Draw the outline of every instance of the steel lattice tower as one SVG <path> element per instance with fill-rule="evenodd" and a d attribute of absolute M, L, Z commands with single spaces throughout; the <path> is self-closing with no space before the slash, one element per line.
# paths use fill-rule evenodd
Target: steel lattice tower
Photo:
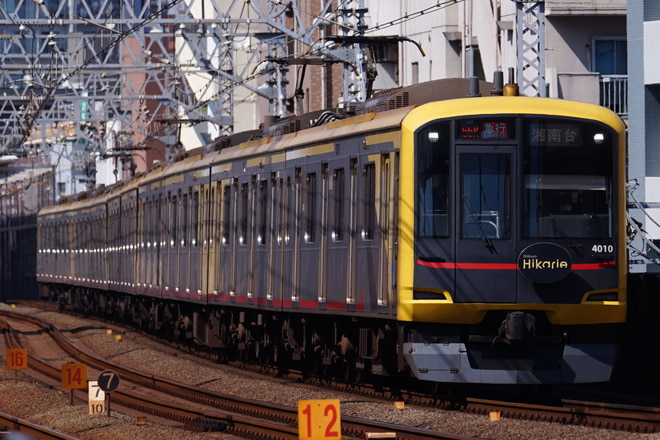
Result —
<path fill-rule="evenodd" d="M 516 0 L 517 11 L 516 15 L 517 57 L 518 63 L 517 70 L 520 93 L 525 96 L 546 96 L 545 71 L 545 16 L 544 12 L 545 6 L 544 0 Z"/>
<path fill-rule="evenodd" d="M 0 4 L 0 66 L 0 154 L 25 154 L 25 147 L 46 149 L 53 138 L 68 136 L 86 142 L 87 161 L 108 151 L 126 155 L 153 148 L 154 143 L 175 153 L 180 146 L 182 126 L 195 127 L 201 136 L 211 137 L 232 133 L 234 129 L 234 93 L 239 86 L 267 100 L 269 111 L 276 116 L 285 116 L 286 110 L 287 63 L 276 62 L 256 72 L 254 68 L 268 58 L 281 59 L 287 56 L 287 45 L 293 40 L 308 48 L 315 41 L 314 30 L 323 23 L 301 13 L 295 1 L 259 0 L 44 0 L 11 0 Z M 235 61 L 236 46 L 250 42 L 249 50 L 242 49 L 244 58 L 240 65 Z M 332 0 L 318 0 L 320 15 L 331 9 Z M 111 140 L 106 131 L 114 131 Z"/>

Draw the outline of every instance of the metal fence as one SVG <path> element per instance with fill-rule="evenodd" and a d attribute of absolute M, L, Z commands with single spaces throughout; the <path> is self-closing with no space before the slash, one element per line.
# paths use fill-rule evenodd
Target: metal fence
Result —
<path fill-rule="evenodd" d="M 607 107 L 619 115 L 623 116 L 628 114 L 628 75 L 601 75 L 600 80 L 600 105 Z"/>

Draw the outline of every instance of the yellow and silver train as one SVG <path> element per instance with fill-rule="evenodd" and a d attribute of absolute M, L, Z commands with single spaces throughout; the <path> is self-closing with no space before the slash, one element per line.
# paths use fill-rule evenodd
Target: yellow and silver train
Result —
<path fill-rule="evenodd" d="M 264 130 L 224 138 L 167 166 L 160 165 L 124 184 L 92 191 L 39 212 L 38 279 L 43 297 L 56 298 L 65 307 L 122 318 L 144 328 L 239 357 L 311 373 L 357 380 L 365 375 L 412 376 L 425 381 L 457 383 L 538 384 L 609 381 L 616 358 L 619 327 L 626 319 L 626 248 L 624 166 L 624 123 L 610 110 L 594 105 L 555 99 L 502 96 L 465 97 L 469 80 L 440 80 L 386 93 L 348 113 L 327 112 L 284 120 Z M 489 94 L 492 84 L 480 82 L 481 95 Z"/>

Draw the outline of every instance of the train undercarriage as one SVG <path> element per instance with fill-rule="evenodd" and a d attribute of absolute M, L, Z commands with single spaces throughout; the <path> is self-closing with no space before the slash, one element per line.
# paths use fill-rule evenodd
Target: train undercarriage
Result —
<path fill-rule="evenodd" d="M 618 326 L 574 326 L 569 331 L 549 324 L 534 326 L 534 334 L 523 338 L 519 333 L 531 316 L 520 312 L 498 313 L 478 326 L 407 324 L 384 319 L 264 310 L 232 305 L 208 304 L 180 301 L 174 299 L 55 284 L 42 284 L 39 291 L 42 299 L 58 303 L 61 309 L 92 317 L 104 318 L 131 326 L 164 339 L 204 351 L 220 362 L 236 360 L 276 370 L 280 376 L 294 370 L 305 376 L 351 383 L 366 380 L 387 382 L 388 378 L 415 378 L 427 383 L 442 384 L 476 383 L 534 385 L 557 383 L 604 382 L 609 380 L 617 353 L 615 343 Z M 513 327 L 502 332 L 506 324 Z"/>
<path fill-rule="evenodd" d="M 52 284 L 40 286 L 40 299 L 58 303 L 60 309 L 91 317 L 108 318 L 115 322 L 129 325 L 162 338 L 206 351 L 219 361 L 238 360 L 276 369 L 280 375 L 292 370 L 322 378 L 352 382 L 361 380 L 367 375 L 386 377 L 396 375 L 404 368 L 403 360 L 397 356 L 397 323 L 384 320 L 361 320 L 358 326 L 354 318 L 258 310 L 231 306 L 192 303 L 148 296 L 137 296 L 118 292 Z"/>

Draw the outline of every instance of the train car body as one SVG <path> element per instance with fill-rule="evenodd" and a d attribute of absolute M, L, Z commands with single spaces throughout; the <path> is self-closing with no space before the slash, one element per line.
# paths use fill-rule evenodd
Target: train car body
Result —
<path fill-rule="evenodd" d="M 617 331 L 626 314 L 626 267 L 624 166 L 624 126 L 614 113 L 597 106 L 551 99 L 515 97 L 451 98 L 468 87 L 464 81 L 440 81 L 424 86 L 442 100 L 412 106 L 405 91 L 385 100 L 394 109 L 380 112 L 366 105 L 362 113 L 297 130 L 284 124 L 258 138 L 202 151 L 167 166 L 161 166 L 117 188 L 108 188 L 42 211 L 39 216 L 39 280 L 44 296 L 56 297 L 66 306 L 124 317 L 138 325 L 215 349 L 224 349 L 267 364 L 354 379 L 364 375 L 406 375 L 434 382 L 522 384 L 597 382 L 609 380 L 615 360 Z"/>

